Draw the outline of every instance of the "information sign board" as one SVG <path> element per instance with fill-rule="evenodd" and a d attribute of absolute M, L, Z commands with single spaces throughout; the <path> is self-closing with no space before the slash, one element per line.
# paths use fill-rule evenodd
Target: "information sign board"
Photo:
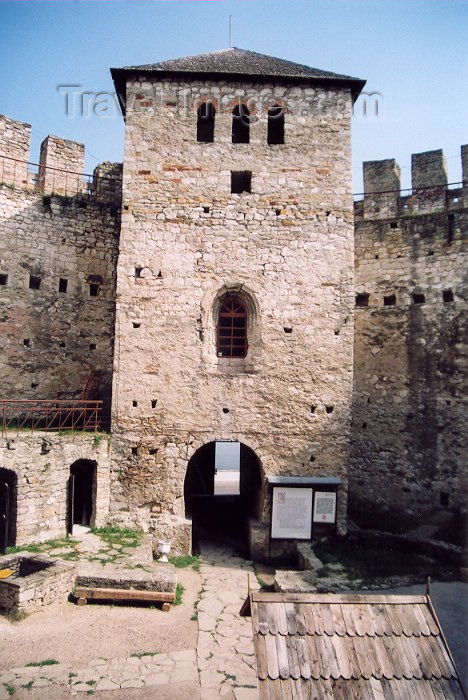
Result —
<path fill-rule="evenodd" d="M 311 534 L 313 489 L 309 488 L 279 487 L 273 487 L 273 494 L 271 534 L 272 539 L 311 539 Z"/>

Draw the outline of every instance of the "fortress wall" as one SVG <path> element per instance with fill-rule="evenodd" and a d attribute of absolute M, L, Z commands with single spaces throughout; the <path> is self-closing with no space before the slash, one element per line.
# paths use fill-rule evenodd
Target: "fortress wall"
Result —
<path fill-rule="evenodd" d="M 115 271 L 119 237 L 120 206 L 88 196 L 63 197 L 56 195 L 46 195 L 17 186 L 2 184 L 0 188 L 0 213 L 2 232 L 0 239 L 0 298 L 2 305 L 0 320 L 0 369 L 2 398 L 18 399 L 103 398 L 110 402 L 115 311 Z M 6 151 L 5 143 L 0 142 L 0 150 Z"/>
<path fill-rule="evenodd" d="M 352 511 L 364 506 L 370 515 L 376 507 L 394 513 L 406 511 L 416 517 L 431 511 L 454 510 L 464 506 L 466 496 L 464 476 L 465 431 L 463 425 L 465 411 L 464 374 L 466 367 L 466 263 L 463 247 L 468 228 L 468 211 L 464 206 L 465 189 L 445 191 L 445 175 L 442 152 L 413 155 L 413 194 L 400 199 L 399 192 L 393 193 L 391 208 L 369 189 L 361 203 L 357 203 L 355 225 L 355 277 L 356 291 L 353 420 L 353 443 L 350 473 L 350 501 Z M 383 161 L 385 176 L 382 182 L 372 182 L 376 192 L 388 185 L 389 171 L 395 172 L 394 161 Z M 365 166 L 378 175 L 382 162 Z"/>

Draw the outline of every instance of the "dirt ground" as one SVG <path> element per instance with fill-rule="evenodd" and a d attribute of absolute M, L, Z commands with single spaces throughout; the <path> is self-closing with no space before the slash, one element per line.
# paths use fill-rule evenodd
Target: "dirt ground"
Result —
<path fill-rule="evenodd" d="M 11 622 L 6 616 L 0 616 L 0 669 L 4 670 L 47 659 L 53 659 L 77 668 L 85 667 L 93 659 L 123 657 L 145 652 L 169 652 L 196 648 L 198 632 L 197 620 L 192 620 L 194 608 L 201 586 L 200 574 L 189 568 L 177 570 L 178 581 L 185 589 L 180 606 L 172 606 L 170 612 L 164 612 L 158 607 L 152 608 L 89 603 L 83 607 L 69 602 L 56 602 L 29 616 L 20 622 Z M 127 690 L 127 698 L 132 695 Z M 41 696 L 35 692 L 35 698 Z"/>

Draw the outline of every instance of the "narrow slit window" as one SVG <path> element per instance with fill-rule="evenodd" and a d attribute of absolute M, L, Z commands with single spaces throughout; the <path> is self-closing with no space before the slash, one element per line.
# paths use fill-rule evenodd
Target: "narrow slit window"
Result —
<path fill-rule="evenodd" d="M 249 171 L 231 171 L 231 193 L 235 193 L 239 194 L 244 193 L 251 193 L 251 179 L 252 173 Z"/>
<path fill-rule="evenodd" d="M 97 283 L 90 283 L 89 288 L 89 290 L 90 296 L 95 297 L 97 297 L 99 293 L 99 284 Z"/>
<path fill-rule="evenodd" d="M 426 303 L 425 302 L 425 295 L 422 293 L 413 293 L 412 297 L 413 299 L 413 303 L 418 305 Z"/>
<path fill-rule="evenodd" d="M 245 306 L 237 297 L 225 299 L 219 310 L 217 332 L 217 351 L 218 357 L 235 357 L 242 358 L 246 356 L 248 347 L 247 338 L 247 312 Z"/>
<path fill-rule="evenodd" d="M 62 293 L 66 293 L 67 291 L 68 284 L 68 280 L 65 278 L 60 278 L 59 281 L 59 292 Z"/>
<path fill-rule="evenodd" d="M 396 295 L 394 294 L 389 294 L 391 295 L 384 296 L 383 300 L 384 304 L 384 306 L 392 306 L 396 305 Z"/>
<path fill-rule="evenodd" d="M 268 114 L 267 141 L 268 145 L 273 145 L 284 144 L 284 127 L 285 121 L 283 108 L 279 106 L 269 108 Z"/>
<path fill-rule="evenodd" d="M 9 275 L 1 273 L 3 274 L 0 274 L 0 286 L 7 286 L 8 280 L 8 276 Z"/>
<path fill-rule="evenodd" d="M 232 143 L 236 144 L 245 143 L 249 144 L 250 138 L 250 112 L 246 106 L 242 105 L 237 105 L 233 111 L 232 128 Z"/>
<path fill-rule="evenodd" d="M 197 141 L 203 143 L 210 143 L 214 141 L 215 111 L 214 105 L 210 102 L 205 102 L 198 108 L 197 115 Z"/>

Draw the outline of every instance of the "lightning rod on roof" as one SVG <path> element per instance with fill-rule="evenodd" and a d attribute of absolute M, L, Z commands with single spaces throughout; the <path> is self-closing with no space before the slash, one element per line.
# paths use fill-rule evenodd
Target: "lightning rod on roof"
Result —
<path fill-rule="evenodd" d="M 232 15 L 229 15 L 229 48 L 233 47 L 232 46 Z"/>

